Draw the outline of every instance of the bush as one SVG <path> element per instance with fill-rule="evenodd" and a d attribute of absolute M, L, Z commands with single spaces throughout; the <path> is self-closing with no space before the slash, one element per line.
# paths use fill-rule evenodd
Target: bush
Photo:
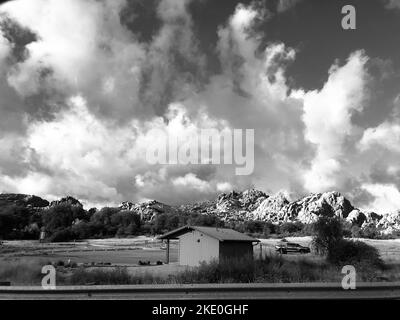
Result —
<path fill-rule="evenodd" d="M 255 261 L 251 258 L 233 259 L 223 260 L 219 262 L 215 260 L 207 263 L 202 263 L 199 267 L 182 272 L 175 276 L 171 276 L 169 280 L 178 283 L 246 283 L 255 282 L 270 283 L 283 282 L 287 283 L 294 282 L 327 281 L 336 281 L 340 279 L 340 272 L 334 267 L 329 265 L 325 262 L 312 262 L 301 259 L 297 261 L 289 261 L 277 255 L 271 255 Z"/>
<path fill-rule="evenodd" d="M 281 233 L 290 234 L 298 232 L 302 230 L 304 226 L 301 222 L 285 222 L 279 228 Z"/>
<path fill-rule="evenodd" d="M 359 226 L 355 225 L 351 227 L 351 237 L 356 238 L 360 238 L 362 236 L 361 229 Z"/>
<path fill-rule="evenodd" d="M 375 248 L 361 241 L 346 240 L 342 239 L 334 244 L 329 252 L 327 257 L 327 261 L 331 263 L 339 266 L 350 265 L 357 266 L 362 268 L 366 267 L 377 268 L 383 268 L 383 263 L 380 257 L 379 251 Z"/>
<path fill-rule="evenodd" d="M 198 267 L 193 270 L 187 270 L 178 274 L 176 277 L 177 283 L 215 283 L 238 282 L 242 282 L 246 283 L 254 281 L 255 265 L 252 257 L 242 257 L 244 258 L 232 259 L 222 259 L 221 261 L 213 260 L 209 262 L 202 262 L 199 267 Z"/>
<path fill-rule="evenodd" d="M 334 217 L 328 217 L 322 216 L 312 225 L 314 236 L 312 242 L 312 246 L 315 252 L 320 255 L 329 255 L 329 253 L 332 249 L 335 244 L 343 239 L 343 227 L 341 222 L 338 218 Z"/>
<path fill-rule="evenodd" d="M 67 229 L 60 229 L 53 232 L 49 239 L 52 242 L 64 242 L 69 241 L 74 239 L 74 235 L 70 228 L 65 228 Z"/>
<path fill-rule="evenodd" d="M 369 225 L 367 226 L 361 230 L 361 237 L 366 238 L 373 239 L 377 239 L 381 238 L 381 235 L 379 231 L 375 225 Z"/>

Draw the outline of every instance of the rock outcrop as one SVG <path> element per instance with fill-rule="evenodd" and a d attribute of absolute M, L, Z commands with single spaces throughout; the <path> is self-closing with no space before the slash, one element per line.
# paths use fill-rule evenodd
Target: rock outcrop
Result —
<path fill-rule="evenodd" d="M 382 217 L 377 224 L 377 227 L 382 229 L 384 233 L 389 234 L 393 232 L 400 232 L 400 210 L 398 210 L 398 211 L 390 213 L 387 214 Z"/>
<path fill-rule="evenodd" d="M 172 206 L 167 205 L 162 203 L 155 200 L 140 203 L 124 202 L 118 207 L 122 210 L 126 210 L 131 211 L 136 213 L 140 216 L 143 221 L 152 221 L 156 215 L 164 213 L 176 213 L 179 211 Z"/>
<path fill-rule="evenodd" d="M 301 199 L 290 203 L 284 209 L 291 218 L 294 218 L 304 223 L 311 223 L 316 221 L 321 216 L 346 218 L 354 208 L 348 200 L 338 192 L 334 191 L 333 192 L 319 193 L 312 194 Z"/>
<path fill-rule="evenodd" d="M 268 197 L 261 202 L 259 206 L 252 211 L 250 216 L 255 220 L 270 221 L 276 223 L 287 221 L 292 219 L 291 214 L 284 208 L 291 203 L 287 197 L 282 191 L 272 196 Z"/>
<path fill-rule="evenodd" d="M 230 222 L 231 221 L 243 221 L 251 219 L 249 214 L 254 210 L 268 197 L 264 192 L 254 189 L 249 189 L 242 192 L 233 191 L 219 194 L 215 200 L 205 201 L 192 204 L 183 205 L 179 206 L 179 210 L 186 213 L 193 213 L 214 215 L 224 221 Z"/>
<path fill-rule="evenodd" d="M 82 203 L 78 200 L 70 196 L 68 196 L 63 198 L 62 198 L 59 200 L 52 201 L 50 204 L 50 207 L 57 206 L 55 205 L 68 204 L 74 206 L 76 206 L 83 207 Z"/>
<path fill-rule="evenodd" d="M 318 219 L 319 216 L 335 216 L 343 218 L 347 218 L 354 208 L 348 200 L 339 193 L 334 191 L 332 192 L 320 193 L 312 194 L 295 201 L 290 202 L 286 195 L 281 192 L 264 200 L 257 209 L 252 212 L 252 219 L 259 220 L 270 221 L 274 223 L 278 223 L 293 221 L 299 221 L 306 224 L 314 222 Z"/>

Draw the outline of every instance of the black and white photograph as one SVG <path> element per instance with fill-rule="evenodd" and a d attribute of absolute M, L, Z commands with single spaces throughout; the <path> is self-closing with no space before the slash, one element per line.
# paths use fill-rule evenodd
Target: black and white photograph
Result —
<path fill-rule="evenodd" d="M 148 318 L 199 318 L 211 315 L 237 316 L 252 313 L 251 300 L 400 300 L 400 0 L 13 0 L 0 3 L 0 300 L 152 300 L 145 312 Z"/>

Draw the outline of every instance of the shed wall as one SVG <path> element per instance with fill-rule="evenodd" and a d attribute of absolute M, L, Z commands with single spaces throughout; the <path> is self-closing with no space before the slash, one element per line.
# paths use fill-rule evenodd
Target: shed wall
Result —
<path fill-rule="evenodd" d="M 214 259 L 219 259 L 219 241 L 211 237 L 196 230 L 183 234 L 179 238 L 179 265 L 198 266 L 202 260 L 208 262 Z"/>
<path fill-rule="evenodd" d="M 251 242 L 235 242 L 225 241 L 220 243 L 219 257 L 220 259 L 227 258 L 243 258 L 247 256 L 253 257 L 253 246 Z"/>

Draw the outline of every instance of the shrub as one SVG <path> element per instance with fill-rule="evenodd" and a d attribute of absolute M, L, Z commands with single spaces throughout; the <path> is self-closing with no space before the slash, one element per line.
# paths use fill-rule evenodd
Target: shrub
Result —
<path fill-rule="evenodd" d="M 290 234 L 297 233 L 303 230 L 304 226 L 305 225 L 300 222 L 296 221 L 297 222 L 286 222 L 281 225 L 279 229 L 280 229 L 280 232 L 286 234 Z"/>
<path fill-rule="evenodd" d="M 374 239 L 378 239 L 382 236 L 381 235 L 379 231 L 375 225 L 371 224 L 361 230 L 361 236 L 364 238 Z"/>
<path fill-rule="evenodd" d="M 180 273 L 176 276 L 177 283 L 214 283 L 237 282 L 251 282 L 254 280 L 255 264 L 252 257 L 242 257 L 244 258 L 232 259 L 222 259 L 221 261 L 213 260 L 209 262 L 202 262 L 199 267 L 198 267 L 193 270 L 187 270 Z"/>
<path fill-rule="evenodd" d="M 202 263 L 199 267 L 179 273 L 178 275 L 170 277 L 170 281 L 174 281 L 177 283 L 232 283 L 267 282 L 271 283 L 280 282 L 287 282 L 334 281 L 340 279 L 340 273 L 337 268 L 330 265 L 325 262 L 312 262 L 301 259 L 297 261 L 289 261 L 277 255 L 270 255 L 258 260 L 253 260 L 252 258 L 234 259 L 223 260 L 219 262 L 215 260 L 207 263 Z"/>
<path fill-rule="evenodd" d="M 72 240 L 74 237 L 74 235 L 70 228 L 65 228 L 67 229 L 59 229 L 53 232 L 49 239 L 52 242 L 63 242 Z"/>
<path fill-rule="evenodd" d="M 380 257 L 380 255 L 377 249 L 361 241 L 346 240 L 342 239 L 334 244 L 328 254 L 327 259 L 330 263 L 340 266 L 348 265 L 352 265 L 356 267 L 363 268 L 367 267 L 376 268 L 383 268 L 383 263 Z"/>
<path fill-rule="evenodd" d="M 341 222 L 338 218 L 334 217 L 328 217 L 322 216 L 312 225 L 314 236 L 312 242 L 312 246 L 315 252 L 320 255 L 328 255 L 331 250 L 335 244 L 339 241 L 343 239 L 343 227 Z"/>
<path fill-rule="evenodd" d="M 351 237 L 356 238 L 357 238 L 361 237 L 362 233 L 361 232 L 361 228 L 359 226 L 355 225 L 351 227 Z"/>

